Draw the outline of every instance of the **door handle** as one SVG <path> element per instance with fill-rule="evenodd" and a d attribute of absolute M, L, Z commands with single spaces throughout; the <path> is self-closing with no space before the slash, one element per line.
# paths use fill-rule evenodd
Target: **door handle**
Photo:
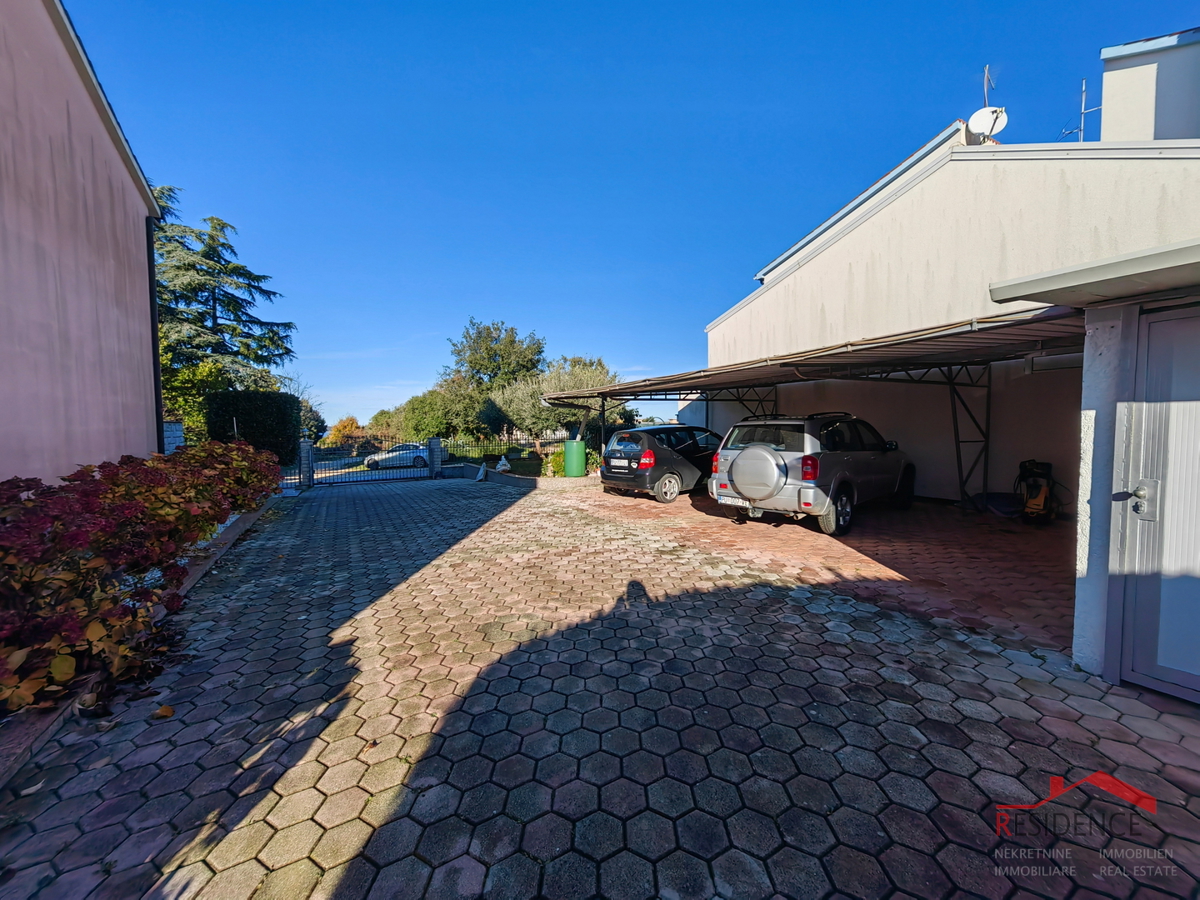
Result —
<path fill-rule="evenodd" d="M 1140 500 L 1145 500 L 1149 496 L 1149 492 L 1146 487 L 1140 486 L 1132 491 L 1132 496 Z"/>

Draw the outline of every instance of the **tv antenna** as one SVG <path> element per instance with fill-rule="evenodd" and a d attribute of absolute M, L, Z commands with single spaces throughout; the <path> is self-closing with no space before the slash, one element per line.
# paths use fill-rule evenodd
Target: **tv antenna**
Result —
<path fill-rule="evenodd" d="M 996 86 L 990 74 L 990 65 L 985 65 L 983 80 L 984 107 L 972 114 L 967 123 L 968 130 L 985 142 L 991 139 L 1006 127 L 1008 120 L 1005 108 L 991 106 L 989 98 L 989 88 L 994 90 Z"/>
<path fill-rule="evenodd" d="M 1087 108 L 1087 81 L 1085 77 L 1082 81 L 1080 116 L 1078 128 L 1068 130 L 1064 127 L 1057 140 L 1060 141 L 1069 136 L 1074 134 L 1078 134 L 1078 141 L 1083 143 L 1085 136 L 1085 132 L 1086 114 L 1098 111 L 1102 109 L 1102 104 L 1092 108 Z"/>

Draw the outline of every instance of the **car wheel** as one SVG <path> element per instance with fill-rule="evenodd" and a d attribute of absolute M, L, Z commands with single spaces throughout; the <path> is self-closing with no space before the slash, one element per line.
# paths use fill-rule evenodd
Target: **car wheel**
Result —
<path fill-rule="evenodd" d="M 425 467 L 427 464 L 426 460 L 420 456 L 416 456 L 413 460 L 413 467 Z"/>
<path fill-rule="evenodd" d="M 909 509 L 912 505 L 915 492 L 915 470 L 911 467 L 906 467 L 901 476 L 898 488 L 892 499 L 893 508 L 903 510 Z"/>
<path fill-rule="evenodd" d="M 681 490 L 681 482 L 677 474 L 671 473 L 667 473 L 662 476 L 656 484 L 653 491 L 655 498 L 661 503 L 668 504 L 674 502 L 677 498 Z"/>
<path fill-rule="evenodd" d="M 375 470 L 379 468 L 379 463 L 375 460 L 368 460 L 365 465 L 367 469 L 371 470 Z"/>
<path fill-rule="evenodd" d="M 853 513 L 853 501 L 851 492 L 849 488 L 843 487 L 834 498 L 827 511 L 819 516 L 819 527 L 825 534 L 833 536 L 842 536 L 849 532 L 852 523 Z"/>

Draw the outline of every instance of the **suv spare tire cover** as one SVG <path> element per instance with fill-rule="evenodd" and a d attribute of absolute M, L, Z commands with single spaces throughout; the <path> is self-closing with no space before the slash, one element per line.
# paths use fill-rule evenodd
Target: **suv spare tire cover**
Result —
<path fill-rule="evenodd" d="M 754 500 L 764 500 L 774 496 L 781 490 L 786 480 L 786 469 L 782 457 L 767 445 L 754 444 L 741 451 L 732 462 L 729 472 L 730 481 L 737 491 L 745 497 Z"/>

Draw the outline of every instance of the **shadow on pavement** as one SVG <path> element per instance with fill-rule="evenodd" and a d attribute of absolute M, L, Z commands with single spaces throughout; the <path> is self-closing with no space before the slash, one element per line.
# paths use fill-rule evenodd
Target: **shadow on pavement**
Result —
<path fill-rule="evenodd" d="M 898 889 L 920 897 L 945 897 L 955 889 L 1000 898 L 1021 887 L 1059 897 L 1096 880 L 1104 869 L 1099 849 L 1124 843 L 1095 826 L 1087 835 L 1039 836 L 1003 842 L 992 833 L 995 803 L 1032 803 L 1046 794 L 1051 774 L 1074 781 L 1096 770 L 1113 772 L 1161 798 L 1157 822 L 1132 842 L 1148 848 L 1200 825 L 1185 807 L 1190 775 L 1179 771 L 1172 780 L 1116 762 L 1078 736 L 1040 728 L 1032 698 L 1103 697 L 1062 656 L 1047 660 L 1002 648 L 986 639 L 824 591 L 764 584 L 651 598 L 635 580 L 608 612 L 524 642 L 481 673 L 443 715 L 427 747 L 352 861 L 320 885 L 323 896 L 410 898 L 711 898 L 822 897 L 836 890 L 855 897 L 883 897 Z M 1003 846 L 1066 850 L 1077 876 L 997 875 L 997 854 Z M 1052 807 L 1106 821 L 1114 808 L 1110 798 L 1088 786 Z M 1197 883 L 1180 867 L 1157 886 L 1188 896 Z"/>
<path fill-rule="evenodd" d="M 303 897 L 322 873 L 307 857 L 320 832 L 312 817 L 332 826 L 358 817 L 369 793 L 401 782 L 395 733 L 372 733 L 353 713 L 391 690 L 383 656 L 354 658 L 354 617 L 524 496 L 526 490 L 449 481 L 317 488 L 279 507 L 194 588 L 179 623 L 186 628 L 185 658 L 170 661 L 153 697 L 115 703 L 109 723 L 73 720 L 3 791 L 2 802 L 0 897 L 128 898 L 140 896 L 168 872 L 151 897 L 246 897 L 268 873 L 254 856 L 265 853 L 278 867 L 263 888 Z M 170 718 L 151 718 L 161 704 L 174 708 Z M 214 879 L 200 860 L 207 857 L 220 869 Z"/>
<path fill-rule="evenodd" d="M 1048 650 L 1066 651 L 1070 648 L 1074 613 L 1075 523 L 1064 520 L 1043 528 L 938 502 L 918 502 L 909 510 L 896 510 L 882 500 L 858 506 L 852 532 L 836 539 L 821 534 L 814 518 L 798 522 L 773 514 L 739 524 L 730 523 L 721 508 L 706 495 L 692 498 L 691 508 L 713 527 L 723 528 L 728 544 L 774 554 L 782 561 L 801 560 L 814 571 L 809 580 L 839 585 L 839 590 L 916 614 L 952 619 L 966 627 L 999 630 L 1016 639 L 1032 640 Z M 851 583 L 864 557 L 875 569 L 862 576 L 863 586 Z M 899 576 L 892 584 L 883 584 L 884 569 Z"/>
<path fill-rule="evenodd" d="M 196 657 L 163 675 L 158 696 L 128 702 L 109 731 L 77 724 L 7 790 L 0 847 L 8 872 L 0 897 L 292 897 L 726 898 L 914 895 L 1065 895 L 1095 882 L 1104 846 L 1187 847 L 1200 825 L 1187 806 L 1200 784 L 1176 744 L 1145 753 L 1118 718 L 1156 715 L 1129 692 L 1105 692 L 1060 655 L 852 597 L 836 584 L 807 586 L 672 542 L 649 529 L 605 525 L 585 534 L 582 513 L 534 498 L 512 511 L 523 491 L 497 485 L 428 483 L 316 489 L 227 558 L 192 597 L 189 651 Z M 1036 802 L 1056 774 L 1071 782 L 1100 769 L 1158 797 L 1158 811 L 1143 836 L 1121 841 L 1105 833 L 1027 838 L 1027 846 L 1067 848 L 1079 876 L 997 875 L 992 805 Z M 1087 785 L 1060 800 L 1056 808 L 1095 817 L 1112 812 L 1110 798 Z M 1174 873 L 1140 879 L 1158 890 L 1189 897 L 1197 884 L 1182 864 Z M 1107 880 L 1106 892 L 1132 896 L 1135 880 Z M 149 719 L 162 702 L 175 706 L 171 719 Z M 709 583 L 687 592 L 645 585 Z M 1195 724 L 1195 708 L 1179 703 L 1171 709 Z M 646 573 L 622 588 L 624 570 Z"/>

